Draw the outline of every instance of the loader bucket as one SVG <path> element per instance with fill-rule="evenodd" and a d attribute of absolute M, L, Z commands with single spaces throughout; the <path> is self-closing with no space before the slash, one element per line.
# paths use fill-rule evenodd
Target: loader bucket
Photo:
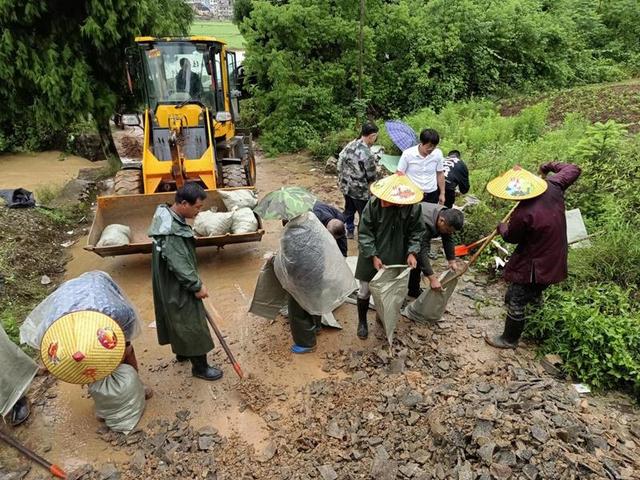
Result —
<path fill-rule="evenodd" d="M 173 204 L 175 192 L 166 193 L 129 195 L 109 196 L 98 197 L 96 214 L 84 249 L 95 253 L 103 257 L 142 253 L 151 253 L 151 239 L 146 235 L 157 206 L 163 203 Z M 215 246 L 223 246 L 227 244 L 261 241 L 264 231 L 261 220 L 258 216 L 258 231 L 244 234 L 228 234 L 219 236 L 203 237 L 196 236 L 196 247 Z M 131 230 L 131 243 L 127 245 L 117 246 L 98 247 L 97 244 L 105 227 L 111 224 L 121 224 L 129 226 Z M 207 190 L 207 197 L 204 202 L 203 211 L 214 207 L 221 212 L 227 210 L 217 190 Z M 235 190 L 231 188 L 223 190 Z"/>

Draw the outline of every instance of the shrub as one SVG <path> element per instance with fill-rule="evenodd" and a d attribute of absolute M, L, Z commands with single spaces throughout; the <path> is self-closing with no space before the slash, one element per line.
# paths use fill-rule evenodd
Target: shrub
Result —
<path fill-rule="evenodd" d="M 526 328 L 527 334 L 541 342 L 542 353 L 552 352 L 560 355 L 563 359 L 563 365 L 565 372 L 599 389 L 622 387 L 633 388 L 636 392 L 640 392 L 640 313 L 629 300 L 629 291 L 611 282 L 603 282 L 593 285 L 575 282 L 569 286 L 553 287 L 546 292 L 544 307 L 531 318 Z"/>

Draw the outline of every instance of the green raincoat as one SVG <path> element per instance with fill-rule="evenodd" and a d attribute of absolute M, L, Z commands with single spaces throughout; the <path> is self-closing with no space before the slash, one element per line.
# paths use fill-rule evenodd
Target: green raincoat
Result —
<path fill-rule="evenodd" d="M 175 354 L 185 356 L 196 356 L 203 355 L 212 350 L 213 344 L 206 319 L 203 303 L 193 295 L 200 290 L 202 283 L 198 275 L 194 236 L 191 228 L 181 216 L 172 211 L 168 205 L 161 205 L 156 209 L 148 235 L 153 239 L 152 262 L 153 292 L 158 340 L 160 345 L 171 344 L 172 350 Z"/>
<path fill-rule="evenodd" d="M 358 231 L 359 253 L 355 274 L 355 278 L 362 281 L 370 282 L 377 272 L 373 266 L 372 257 L 377 255 L 385 265 L 406 264 L 406 260 L 409 253 L 419 254 L 421 247 L 421 241 L 425 231 L 425 226 L 422 220 L 420 204 L 405 206 L 392 206 L 383 208 L 378 198 L 372 197 L 363 211 Z"/>

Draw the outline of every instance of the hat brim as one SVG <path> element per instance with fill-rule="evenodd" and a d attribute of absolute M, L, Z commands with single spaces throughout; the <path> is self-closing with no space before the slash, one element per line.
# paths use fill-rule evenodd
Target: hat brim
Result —
<path fill-rule="evenodd" d="M 507 173 L 490 181 L 487 185 L 486 189 L 492 196 L 506 200 L 515 201 L 520 201 L 534 198 L 540 196 L 547 190 L 548 186 L 546 181 L 528 172 L 526 179 L 527 188 L 523 189 L 513 188 L 513 184 L 515 177 L 508 172 Z"/>
<path fill-rule="evenodd" d="M 44 366 L 57 378 L 68 383 L 77 384 L 86 384 L 95 382 L 111 374 L 123 360 L 126 344 L 124 333 L 118 324 L 108 316 L 96 311 L 80 311 L 65 315 L 56 320 L 46 331 L 41 341 L 40 354 Z"/>
<path fill-rule="evenodd" d="M 371 194 L 383 201 L 397 205 L 412 205 L 421 202 L 423 198 L 423 193 L 418 186 L 413 183 L 408 177 L 395 174 L 373 183 L 370 188 Z"/>

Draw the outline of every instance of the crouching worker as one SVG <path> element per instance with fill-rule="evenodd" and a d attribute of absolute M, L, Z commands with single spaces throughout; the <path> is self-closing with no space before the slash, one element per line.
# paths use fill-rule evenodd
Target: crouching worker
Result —
<path fill-rule="evenodd" d="M 195 248 L 195 240 L 193 230 L 186 220 L 195 217 L 199 212 L 206 197 L 206 191 L 198 184 L 191 181 L 176 191 L 175 200 L 172 205 L 161 205 L 157 207 L 148 234 L 153 239 L 152 252 L 152 284 L 158 341 L 160 345 L 169 344 L 178 361 L 190 361 L 192 365 L 192 375 L 201 379 L 212 381 L 220 379 L 224 375 L 221 370 L 208 364 L 207 354 L 214 346 L 206 319 L 206 314 L 202 300 L 208 297 L 208 293 L 199 276 Z"/>
<path fill-rule="evenodd" d="M 355 274 L 355 278 L 360 282 L 357 304 L 358 308 L 358 321 L 357 334 L 359 338 L 364 339 L 368 337 L 367 315 L 370 295 L 369 284 L 379 270 L 388 265 L 406 264 L 412 268 L 416 269 L 425 227 L 422 217 L 420 205 L 423 195 L 423 191 L 406 176 L 395 174 L 375 182 L 371 187 L 372 197 L 364 209 L 358 237 L 359 253 Z"/>
<path fill-rule="evenodd" d="M 411 270 L 408 295 L 415 298 L 419 297 L 422 292 L 420 285 L 421 271 L 428 279 L 432 290 L 438 290 L 442 288 L 438 279 L 434 272 L 429 259 L 430 244 L 432 239 L 441 237 L 446 258 L 450 269 L 456 271 L 460 268 L 455 256 L 455 245 L 451 235 L 462 229 L 464 222 L 464 214 L 461 210 L 447 208 L 441 205 L 429 203 L 421 203 L 422 217 L 425 227 L 425 232 L 422 239 L 421 249 L 418 261 L 418 268 Z"/>
<path fill-rule="evenodd" d="M 508 221 L 497 226 L 498 232 L 506 242 L 517 244 L 515 251 L 507 263 L 504 273 L 504 279 L 510 283 L 505 298 L 507 313 L 503 335 L 485 338 L 487 343 L 497 348 L 516 348 L 521 335 L 524 330 L 528 306 L 540 307 L 542 300 L 542 293 L 549 285 L 561 282 L 567 277 L 568 271 L 567 259 L 568 255 L 564 194 L 565 190 L 577 180 L 581 172 L 580 168 L 572 164 L 552 162 L 539 167 L 543 178 L 538 177 L 519 167 L 515 168 L 488 183 L 487 190 L 496 197 L 511 200 L 521 200 Z M 554 175 L 544 179 L 550 172 Z"/>

